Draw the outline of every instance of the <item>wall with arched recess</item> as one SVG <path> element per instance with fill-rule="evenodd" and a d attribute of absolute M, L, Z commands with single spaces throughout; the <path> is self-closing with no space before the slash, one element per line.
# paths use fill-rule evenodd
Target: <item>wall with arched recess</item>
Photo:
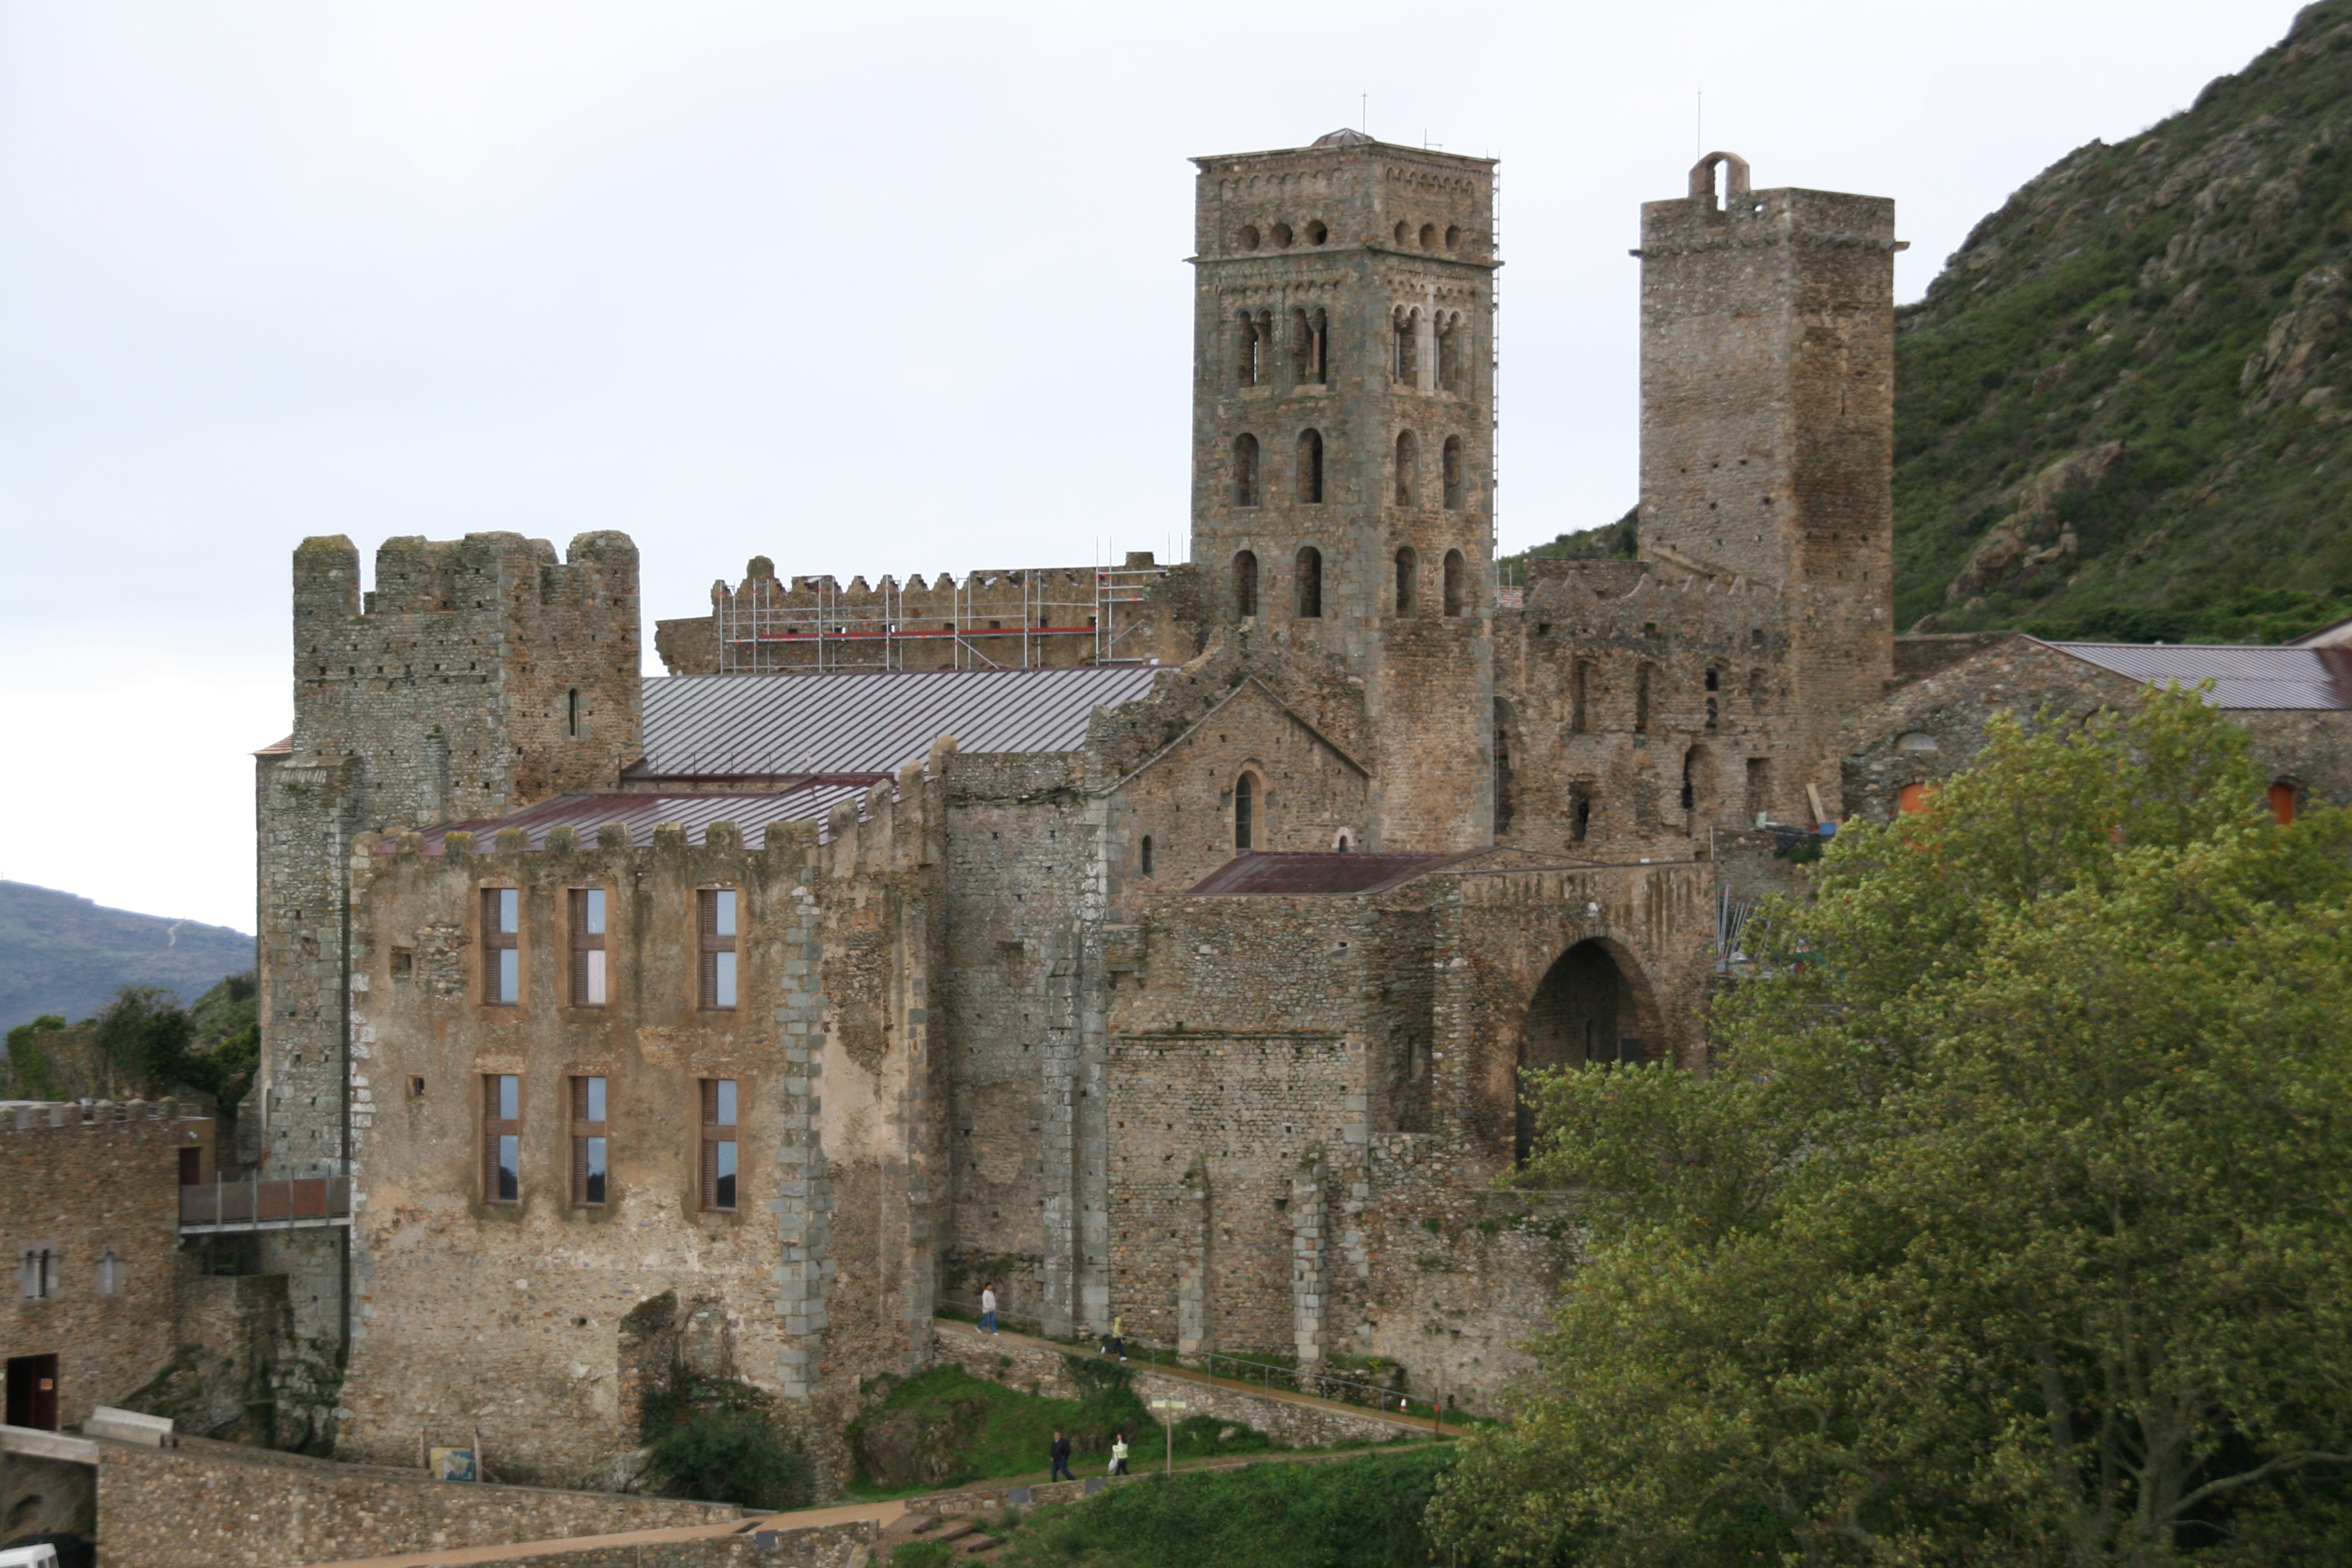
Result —
<path fill-rule="evenodd" d="M 1497 1170 L 1512 1157 L 1516 1115 L 1518 1043 L 1527 1011 L 1553 964 L 1570 948 L 1590 940 L 1607 951 L 1625 980 L 1632 1034 L 1638 1032 L 1648 1059 L 1671 1059 L 1694 1069 L 1704 1065 L 1703 1007 L 1713 968 L 1716 904 L 1714 867 L 1703 862 L 1574 868 L 1469 868 L 1423 879 L 1433 889 L 1433 954 L 1437 980 L 1433 1027 L 1438 1069 L 1433 1130 L 1455 1131 Z"/>

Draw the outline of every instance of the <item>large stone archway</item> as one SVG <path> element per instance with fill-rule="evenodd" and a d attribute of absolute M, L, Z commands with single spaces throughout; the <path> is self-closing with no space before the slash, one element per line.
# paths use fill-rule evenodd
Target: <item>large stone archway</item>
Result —
<path fill-rule="evenodd" d="M 1536 1131 L 1534 1110 L 1524 1076 L 1530 1071 L 1642 1062 L 1650 1052 L 1643 1037 L 1643 993 L 1606 941 L 1590 938 L 1570 946 L 1550 966 L 1528 1005 L 1519 1034 L 1513 1154 L 1515 1162 L 1524 1163 L 1532 1151 Z"/>

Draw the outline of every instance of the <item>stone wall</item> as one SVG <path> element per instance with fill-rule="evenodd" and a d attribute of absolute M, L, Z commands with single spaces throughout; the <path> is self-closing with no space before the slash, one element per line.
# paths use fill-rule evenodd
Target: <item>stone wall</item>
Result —
<path fill-rule="evenodd" d="M 1371 1415 L 1353 1413 L 1328 1402 L 1313 1404 L 1269 1397 L 1155 1372 L 1150 1366 L 1131 1361 L 1127 1368 L 1135 1394 L 1147 1403 L 1162 1398 L 1185 1401 L 1187 1418 L 1197 1415 L 1251 1426 L 1292 1447 L 1319 1447 L 1348 1442 L 1386 1443 L 1406 1429 Z M 1085 1393 L 1069 1375 L 1064 1354 L 956 1331 L 943 1331 L 935 1336 L 936 1355 L 979 1377 L 1053 1398 L 1079 1398 Z M 1150 1458 L 1158 1434 L 1147 1430 L 1132 1437 L 1137 1462 Z M 1040 1487 L 1033 1489 L 1034 1501 L 1049 1500 Z"/>
<path fill-rule="evenodd" d="M 474 1568 L 865 1568 L 880 1527 L 871 1521 L 856 1521 L 670 1542 L 608 1544 L 577 1551 L 473 1559 Z"/>
<path fill-rule="evenodd" d="M 9 1273 L 0 1311 L 0 1349 L 10 1357 L 58 1356 L 56 1394 L 58 1429 L 77 1429 L 93 1407 L 126 1397 L 162 1371 L 172 1357 L 184 1280 L 178 1229 L 180 1150 L 194 1149 L 208 1163 L 215 1130 L 210 1117 L 188 1115 L 173 1102 L 100 1102 L 87 1110 L 79 1105 L 20 1106 L 0 1112 L 0 1233 Z"/>
<path fill-rule="evenodd" d="M 99 1537 L 107 1568 L 272 1568 L 455 1547 L 492 1545 L 719 1522 L 742 1517 L 743 1510 L 727 1504 L 432 1480 L 419 1471 L 340 1464 L 184 1438 L 176 1449 L 104 1444 L 98 1481 Z"/>

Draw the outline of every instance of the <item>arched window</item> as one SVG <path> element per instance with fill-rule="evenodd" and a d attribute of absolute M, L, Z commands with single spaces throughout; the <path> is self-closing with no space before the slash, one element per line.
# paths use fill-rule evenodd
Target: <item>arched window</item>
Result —
<path fill-rule="evenodd" d="M 1649 727 L 1652 692 L 1653 667 L 1644 662 L 1638 668 L 1635 692 L 1634 730 L 1635 733 L 1646 733 Z"/>
<path fill-rule="evenodd" d="M 1448 510 L 1461 510 L 1465 504 L 1466 486 L 1465 445 L 1459 435 L 1446 437 L 1442 448 L 1443 504 Z"/>
<path fill-rule="evenodd" d="M 1924 810 L 1932 800 L 1936 788 L 1935 784 L 1926 782 L 1913 782 L 1900 786 L 1897 795 L 1896 811 L 1899 816 Z M 2291 820 L 2291 816 L 2281 820 Z M 2274 793 L 2279 786 L 2273 786 Z"/>
<path fill-rule="evenodd" d="M 1234 847 L 1237 852 L 1248 852 L 1255 847 L 1257 791 L 1254 775 L 1244 771 L 1237 779 L 1234 790 Z"/>
<path fill-rule="evenodd" d="M 1445 312 L 1433 318 L 1436 358 L 1436 384 L 1443 390 L 1457 393 L 1463 390 L 1466 357 L 1467 337 L 1462 329 L 1463 317 L 1460 312 Z"/>
<path fill-rule="evenodd" d="M 1322 309 L 1293 310 L 1291 324 L 1295 380 L 1301 384 L 1325 384 L 1328 379 L 1328 316 Z"/>
<path fill-rule="evenodd" d="M 1344 831 L 1338 835 L 1335 845 L 1335 850 L 1339 853 L 1347 853 L 1350 851 L 1351 846 L 1349 835 Z"/>
<path fill-rule="evenodd" d="M 1418 237 L 1421 249 L 1431 250 L 1436 247 L 1438 231 L 1433 224 L 1423 224 L 1420 228 Z"/>
<path fill-rule="evenodd" d="M 1572 667 L 1570 678 L 1571 717 L 1570 729 L 1572 732 L 1582 733 L 1590 731 L 1588 702 L 1592 666 L 1589 660 L 1576 660 Z"/>
<path fill-rule="evenodd" d="M 1414 504 L 1417 488 L 1417 438 L 1412 431 L 1401 431 L 1396 438 L 1393 471 L 1393 502 L 1400 507 L 1409 507 Z"/>
<path fill-rule="evenodd" d="M 1570 794 L 1570 822 L 1571 840 L 1584 842 L 1589 837 L 1593 804 L 1591 785 L 1580 782 L 1571 784 Z"/>
<path fill-rule="evenodd" d="M 1234 613 L 1237 618 L 1253 618 L 1258 612 L 1258 561 L 1254 552 L 1244 550 L 1236 553 L 1233 559 L 1232 571 Z"/>
<path fill-rule="evenodd" d="M 1393 318 L 1392 381 L 1402 385 L 1418 385 L 1418 374 L 1420 316 L 1418 310 L 1407 309 L 1397 311 Z"/>
<path fill-rule="evenodd" d="M 1394 225 L 1392 232 L 1393 239 L 1398 246 L 1408 244 L 1409 226 L 1401 220 Z"/>
<path fill-rule="evenodd" d="M 575 740 L 581 736 L 581 700 L 579 689 L 574 687 L 568 689 L 566 703 L 566 736 Z"/>
<path fill-rule="evenodd" d="M 1295 564 L 1297 597 L 1295 614 L 1301 618 L 1319 618 L 1321 615 L 1322 562 L 1319 551 L 1311 545 L 1297 552 Z"/>
<path fill-rule="evenodd" d="M 1234 446 L 1234 504 L 1242 507 L 1254 507 L 1259 504 L 1259 444 L 1255 435 L 1244 434 L 1235 438 Z"/>
<path fill-rule="evenodd" d="M 1272 317 L 1270 311 L 1243 311 L 1239 318 L 1237 380 L 1242 386 L 1263 385 L 1271 376 Z"/>
<path fill-rule="evenodd" d="M 1309 428 L 1298 436 L 1297 484 L 1297 499 L 1302 503 L 1320 503 L 1324 499 L 1324 441 L 1318 431 Z"/>
<path fill-rule="evenodd" d="M 1460 616 L 1465 613 L 1466 592 L 1466 563 L 1461 551 L 1449 549 L 1443 560 L 1443 614 L 1447 616 Z"/>
<path fill-rule="evenodd" d="M 1154 848 L 1152 837 L 1148 834 L 1140 837 L 1139 850 L 1139 867 L 1141 874 L 1149 876 L 1154 873 Z"/>
<path fill-rule="evenodd" d="M 1400 615 L 1408 615 L 1413 612 L 1417 574 L 1417 554 L 1410 546 L 1400 548 L 1395 553 L 1395 612 Z"/>

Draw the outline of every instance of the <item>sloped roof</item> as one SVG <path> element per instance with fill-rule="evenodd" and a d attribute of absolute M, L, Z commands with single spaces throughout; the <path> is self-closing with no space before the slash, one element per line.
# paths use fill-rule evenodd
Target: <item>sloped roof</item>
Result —
<path fill-rule="evenodd" d="M 647 679 L 644 684 L 644 759 L 628 776 L 648 779 L 887 773 L 924 756 L 935 738 L 952 735 L 962 752 L 1068 752 L 1081 748 L 1094 707 L 1118 705 L 1147 695 L 1160 666 L 1124 665 L 1063 668 L 682 676 Z"/>
<path fill-rule="evenodd" d="M 766 829 L 776 822 L 824 820 L 839 800 L 857 796 L 887 774 L 862 779 L 826 778 L 785 790 L 743 793 L 573 795 L 551 798 L 509 816 L 438 825 L 423 830 L 425 854 L 442 855 L 446 834 L 463 829 L 476 834 L 481 848 L 497 831 L 513 827 L 527 833 L 530 850 L 544 849 L 548 829 L 563 825 L 575 829 L 583 847 L 594 845 L 599 827 L 613 822 L 628 828 L 633 847 L 649 847 L 656 823 L 681 823 L 689 843 L 700 843 L 709 824 L 732 821 L 740 828 L 746 849 L 763 849 Z M 396 853 L 396 841 L 386 840 L 377 853 Z"/>
<path fill-rule="evenodd" d="M 1355 895 L 1382 892 L 1433 870 L 1490 852 L 1478 849 L 1456 853 L 1254 852 L 1241 855 L 1188 890 L 1186 896 Z"/>
<path fill-rule="evenodd" d="M 2225 710 L 2352 710 L 2352 648 L 2065 642 L 2046 645 L 2133 681 L 2164 686 L 2176 682 L 2187 689 L 2212 679 L 2211 702 Z"/>

